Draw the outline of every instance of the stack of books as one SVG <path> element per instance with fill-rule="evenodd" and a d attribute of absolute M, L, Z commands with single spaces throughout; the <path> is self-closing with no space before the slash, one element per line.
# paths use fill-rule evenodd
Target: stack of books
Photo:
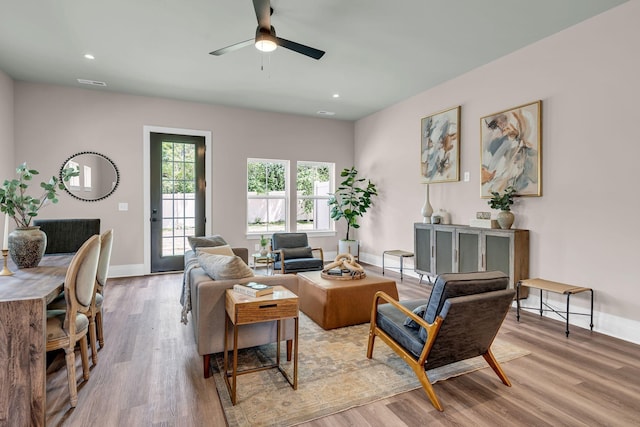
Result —
<path fill-rule="evenodd" d="M 271 294 L 273 293 L 273 286 L 262 284 L 255 282 L 249 282 L 245 284 L 235 284 L 233 288 L 234 291 L 246 295 L 253 297 L 259 297 Z"/>

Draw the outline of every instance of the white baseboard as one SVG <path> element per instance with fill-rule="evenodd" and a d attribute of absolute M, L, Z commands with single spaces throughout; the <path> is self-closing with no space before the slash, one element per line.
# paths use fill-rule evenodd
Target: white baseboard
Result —
<path fill-rule="evenodd" d="M 116 278 L 121 277 L 125 277 L 140 276 L 145 275 L 144 270 L 144 264 L 133 264 L 129 265 L 111 265 L 109 268 L 109 277 L 113 277 Z"/>

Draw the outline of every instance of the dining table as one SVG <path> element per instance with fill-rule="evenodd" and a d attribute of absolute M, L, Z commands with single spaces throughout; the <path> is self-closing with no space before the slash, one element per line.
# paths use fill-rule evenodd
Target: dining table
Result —
<path fill-rule="evenodd" d="M 45 426 L 46 419 L 46 307 L 63 289 L 66 272 L 72 258 L 72 254 L 66 255 L 45 255 L 37 267 L 24 269 L 19 269 L 9 260 L 7 267 L 14 274 L 0 276 L 0 425 L 23 426 Z"/>

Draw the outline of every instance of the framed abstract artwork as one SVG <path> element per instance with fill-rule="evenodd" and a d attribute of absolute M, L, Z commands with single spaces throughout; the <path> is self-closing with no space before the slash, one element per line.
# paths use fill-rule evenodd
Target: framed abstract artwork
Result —
<path fill-rule="evenodd" d="M 523 196 L 541 196 L 541 144 L 542 122 L 542 101 L 538 101 L 523 105 L 487 116 L 480 118 L 481 132 L 481 198 L 490 198 L 492 191 L 502 193 L 508 186 L 513 186 L 516 190 L 516 194 Z"/>
<path fill-rule="evenodd" d="M 449 109 L 422 118 L 421 123 L 421 174 L 423 183 L 431 183 L 459 181 L 459 146 L 460 124 L 460 106 Z"/>

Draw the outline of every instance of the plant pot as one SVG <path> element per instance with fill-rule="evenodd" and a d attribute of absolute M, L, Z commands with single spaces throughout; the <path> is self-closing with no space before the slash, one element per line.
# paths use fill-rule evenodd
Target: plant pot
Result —
<path fill-rule="evenodd" d="M 355 240 L 339 240 L 338 252 L 339 254 L 348 253 L 352 255 L 357 256 L 359 255 L 359 242 Z"/>
<path fill-rule="evenodd" d="M 497 218 L 498 223 L 502 229 L 510 229 L 514 222 L 514 215 L 512 212 L 508 211 L 502 211 L 498 213 Z"/>
<path fill-rule="evenodd" d="M 268 250 L 264 247 L 262 247 L 259 252 L 262 257 L 266 256 L 268 254 Z"/>
<path fill-rule="evenodd" d="M 8 247 L 10 256 L 18 268 L 32 268 L 38 266 L 45 252 L 47 241 L 46 234 L 37 226 L 30 227 L 18 228 L 11 232 L 8 237 Z"/>

